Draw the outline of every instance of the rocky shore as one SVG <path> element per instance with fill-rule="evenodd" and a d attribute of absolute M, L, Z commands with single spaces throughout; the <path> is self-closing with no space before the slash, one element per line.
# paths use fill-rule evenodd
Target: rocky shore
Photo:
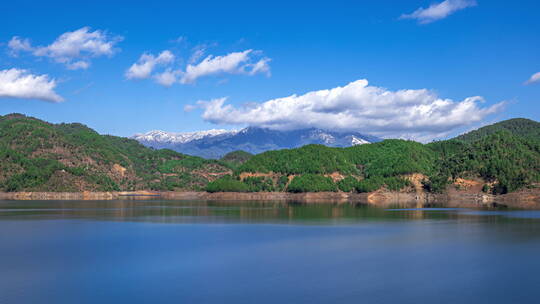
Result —
<path fill-rule="evenodd" d="M 503 195 L 491 195 L 480 192 L 460 191 L 455 190 L 442 194 L 433 194 L 421 192 L 394 192 L 382 190 L 369 193 L 354 193 L 332 192 L 306 193 L 267 192 L 249 193 L 225 192 L 214 193 L 202 192 L 158 192 L 146 191 L 124 192 L 20 192 L 0 193 L 0 200 L 109 200 L 132 199 L 154 199 L 183 200 L 228 201 L 276 201 L 306 203 L 360 203 L 386 207 L 390 206 L 425 207 L 435 206 L 444 207 L 466 207 L 471 208 L 494 207 L 503 207 L 525 209 L 540 209 L 540 189 L 527 189 Z"/>

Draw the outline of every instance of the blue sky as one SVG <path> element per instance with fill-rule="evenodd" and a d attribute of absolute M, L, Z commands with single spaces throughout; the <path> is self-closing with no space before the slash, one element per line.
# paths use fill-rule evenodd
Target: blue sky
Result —
<path fill-rule="evenodd" d="M 353 129 L 386 137 L 408 137 L 424 141 L 452 135 L 483 124 L 514 117 L 540 118 L 540 80 L 532 76 L 540 71 L 540 3 L 536 1 L 511 2 L 490 0 L 404 1 L 333 1 L 329 2 L 273 1 L 165 2 L 161 1 L 113 3 L 109 1 L 76 4 L 72 1 L 20 1 L 1 4 L 3 12 L 7 12 L 0 21 L 0 79 L 0 114 L 19 112 L 53 122 L 82 122 L 102 133 L 126 136 L 157 129 L 176 132 L 218 128 L 237 128 L 250 125 L 278 128 L 323 127 L 333 129 Z M 58 54 L 52 45 L 63 33 L 72 33 L 86 27 L 85 33 L 112 47 L 73 54 Z M 146 53 L 156 60 L 166 50 L 175 58 L 159 61 L 151 73 L 139 73 L 138 77 L 129 77 L 127 71 Z M 33 92 L 34 88 L 13 89 L 24 76 L 32 76 L 31 80 L 55 85 L 41 89 L 49 92 Z M 156 82 L 154 77 L 166 71 L 173 73 L 175 82 L 166 86 Z M 226 56 L 251 50 L 236 64 L 224 61 L 234 58 Z M 198 72 L 193 80 L 187 70 L 189 64 Z M 211 67 L 218 57 L 227 67 Z M 259 60 L 263 69 L 254 69 Z M 14 36 L 20 44 L 14 48 Z"/>

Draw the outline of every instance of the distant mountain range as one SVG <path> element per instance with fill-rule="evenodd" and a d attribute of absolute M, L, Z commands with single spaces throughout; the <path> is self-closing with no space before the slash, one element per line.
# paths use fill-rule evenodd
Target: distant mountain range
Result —
<path fill-rule="evenodd" d="M 147 146 L 158 149 L 166 148 L 186 154 L 208 158 L 219 158 L 232 151 L 242 150 L 254 154 L 272 150 L 295 148 L 310 144 L 320 144 L 332 147 L 348 147 L 356 145 L 382 141 L 380 138 L 356 132 L 337 132 L 313 128 L 297 130 L 283 131 L 254 127 L 249 127 L 239 130 L 221 130 L 217 129 L 199 132 L 175 133 L 160 131 L 153 131 L 142 134 L 136 134 L 132 138 Z"/>

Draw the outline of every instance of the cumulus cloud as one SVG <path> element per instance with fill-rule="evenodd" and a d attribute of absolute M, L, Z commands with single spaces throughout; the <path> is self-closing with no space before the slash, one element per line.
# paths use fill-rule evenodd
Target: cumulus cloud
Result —
<path fill-rule="evenodd" d="M 151 55 L 153 54 L 143 53 L 136 63 L 135 63 L 126 71 L 125 76 L 128 79 L 143 79 L 150 78 L 156 66 L 161 65 L 166 65 L 174 61 L 175 57 L 169 50 L 164 50 L 157 56 Z"/>
<path fill-rule="evenodd" d="M 313 127 L 327 129 L 349 131 L 353 130 L 384 137 L 408 138 L 422 141 L 426 141 L 443 136 L 466 125 L 479 122 L 487 116 L 500 110 L 505 103 L 500 103 L 487 107 L 482 107 L 483 99 L 478 96 L 470 97 L 460 101 L 439 98 L 434 92 L 424 89 L 391 91 L 381 87 L 369 86 L 367 80 L 358 80 L 341 87 L 309 92 L 303 95 L 295 95 L 270 100 L 260 103 L 251 103 L 238 107 L 226 103 L 226 97 L 207 101 L 199 101 L 196 106 L 203 109 L 202 118 L 206 121 L 217 124 L 249 125 L 277 129 L 297 129 Z M 187 109 L 192 110 L 193 105 Z"/>
<path fill-rule="evenodd" d="M 268 61 L 271 61 L 267 58 L 260 59 L 257 63 L 252 63 L 252 58 L 253 50 L 249 49 L 241 52 L 233 52 L 223 56 L 214 56 L 210 55 L 197 64 L 188 64 L 185 71 L 181 77 L 180 82 L 185 84 L 195 82 L 198 78 L 211 75 L 222 74 L 245 74 L 252 75 L 263 72 L 268 73 L 269 69 Z"/>
<path fill-rule="evenodd" d="M 531 84 L 540 82 L 540 72 L 538 72 L 534 74 L 529 78 L 530 79 L 526 81 L 525 84 Z"/>
<path fill-rule="evenodd" d="M 424 24 L 430 23 L 438 20 L 443 19 L 457 11 L 470 7 L 478 5 L 475 0 L 445 0 L 445 1 L 431 5 L 427 8 L 420 8 L 410 14 L 405 14 L 400 17 L 402 19 L 416 19 L 419 23 Z"/>
<path fill-rule="evenodd" d="M 270 77 L 270 58 L 265 57 L 261 57 L 261 52 L 249 49 L 241 52 L 234 52 L 221 56 L 216 56 L 210 55 L 196 63 L 205 54 L 205 47 L 197 47 L 191 56 L 187 65 L 183 71 L 180 67 L 173 67 L 174 55 L 168 50 L 164 51 L 157 57 L 151 54 L 144 53 L 126 72 L 125 75 L 127 79 L 142 79 L 153 78 L 158 83 L 166 86 L 170 86 L 176 83 L 186 84 L 195 83 L 199 78 L 207 76 L 225 74 L 241 74 L 251 76 L 257 74 L 264 74 Z M 162 66 L 162 72 L 156 72 L 157 66 Z"/>
<path fill-rule="evenodd" d="M 49 79 L 49 75 L 35 75 L 28 72 L 27 70 L 12 68 L 13 69 L 0 70 L 0 98 L 36 99 L 53 102 L 60 102 L 64 99 L 53 90 L 56 86 L 56 81 L 53 79 Z"/>
<path fill-rule="evenodd" d="M 45 46 L 32 46 L 29 40 L 15 36 L 9 41 L 8 46 L 12 54 L 17 54 L 23 51 L 28 52 L 37 57 L 47 57 L 52 59 L 56 62 L 64 64 L 69 69 L 87 69 L 91 64 L 91 58 L 103 56 L 112 56 L 117 50 L 114 45 L 123 39 L 119 36 L 111 37 L 106 32 L 99 30 L 91 31 L 89 27 L 85 27 L 71 32 L 62 33 L 52 44 Z"/>
<path fill-rule="evenodd" d="M 176 81 L 177 83 L 177 78 L 179 73 L 178 71 L 174 71 L 170 69 L 167 69 L 167 70 L 161 73 L 156 74 L 154 77 L 157 83 L 158 83 L 164 86 L 172 86 Z"/>

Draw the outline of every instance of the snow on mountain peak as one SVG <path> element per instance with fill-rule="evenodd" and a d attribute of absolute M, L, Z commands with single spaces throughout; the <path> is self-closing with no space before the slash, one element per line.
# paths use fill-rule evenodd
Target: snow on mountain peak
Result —
<path fill-rule="evenodd" d="M 352 137 L 351 139 L 351 143 L 354 147 L 354 145 L 369 144 L 370 142 L 361 138 L 358 138 L 354 136 L 350 136 Z"/>
<path fill-rule="evenodd" d="M 132 138 L 147 146 L 157 149 L 168 148 L 185 154 L 211 158 L 219 158 L 228 153 L 237 150 L 243 150 L 253 154 L 257 154 L 270 150 L 289 149 L 311 144 L 322 144 L 331 147 L 347 147 L 381 141 L 377 137 L 366 135 L 356 132 L 346 132 L 332 131 L 314 128 L 295 130 L 275 130 L 258 127 L 247 127 L 239 130 L 233 130 L 215 129 L 206 131 L 177 133 L 158 131 L 153 131 L 141 134 L 136 134 Z"/>
<path fill-rule="evenodd" d="M 181 144 L 208 137 L 214 137 L 219 135 L 228 134 L 233 135 L 239 132 L 236 130 L 213 129 L 209 130 L 192 132 L 180 132 L 178 133 L 156 130 L 145 133 L 136 134 L 131 138 L 141 141 L 163 143 Z"/>

